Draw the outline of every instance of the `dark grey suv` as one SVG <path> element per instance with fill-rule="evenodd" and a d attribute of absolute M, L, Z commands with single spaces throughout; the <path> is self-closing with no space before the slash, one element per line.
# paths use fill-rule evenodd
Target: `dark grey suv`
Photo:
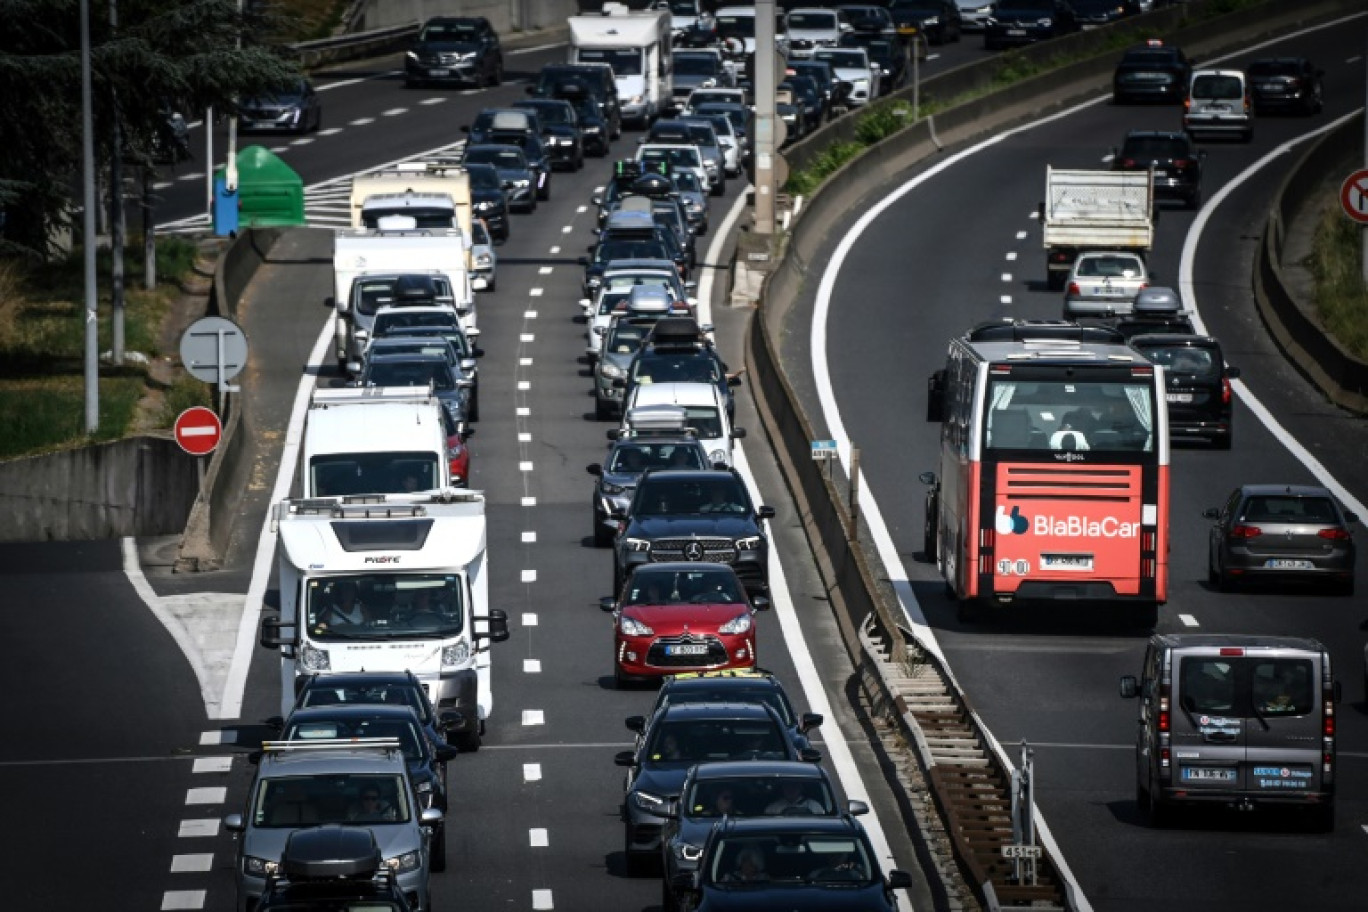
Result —
<path fill-rule="evenodd" d="M 1229 449 L 1233 443 L 1232 394 L 1230 380 L 1240 377 L 1240 368 L 1225 365 L 1219 342 L 1212 337 L 1192 334 L 1146 333 L 1132 337 L 1129 344 L 1152 362 L 1165 367 L 1170 434 L 1172 440 L 1206 440 L 1219 449 Z"/>
<path fill-rule="evenodd" d="M 750 593 L 767 592 L 768 537 L 763 521 L 776 515 L 772 506 L 755 507 L 738 472 L 730 469 L 649 471 L 641 477 L 628 514 L 614 513 L 611 517 L 625 524 L 616 542 L 613 588 L 617 592 L 634 567 L 650 562 L 671 561 L 702 561 L 730 564 Z"/>
<path fill-rule="evenodd" d="M 489 21 L 482 17 L 434 17 L 424 24 L 415 43 L 405 55 L 405 85 L 411 87 L 425 83 L 442 82 L 465 84 L 479 87 L 500 85 L 503 77 L 503 58 L 500 42 Z"/>

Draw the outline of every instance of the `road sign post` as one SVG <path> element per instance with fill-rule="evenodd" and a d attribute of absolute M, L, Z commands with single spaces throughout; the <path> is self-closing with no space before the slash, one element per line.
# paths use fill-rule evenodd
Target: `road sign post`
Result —
<path fill-rule="evenodd" d="M 1368 167 L 1351 173 L 1342 184 L 1339 195 L 1341 207 L 1346 215 L 1360 226 L 1362 257 L 1362 273 L 1364 281 L 1368 284 Z"/>
<path fill-rule="evenodd" d="M 194 406 L 183 411 L 177 418 L 174 425 L 174 437 L 179 446 L 186 452 L 195 456 L 205 456 L 214 451 L 222 438 L 222 423 L 213 410 L 202 406 Z"/>
<path fill-rule="evenodd" d="M 244 331 L 231 320 L 210 315 L 195 321 L 180 338 L 181 363 L 192 376 L 207 383 L 216 383 L 220 392 L 219 412 L 223 412 L 224 398 L 228 392 L 240 392 L 240 387 L 228 383 L 243 370 L 248 356 L 248 344 Z"/>

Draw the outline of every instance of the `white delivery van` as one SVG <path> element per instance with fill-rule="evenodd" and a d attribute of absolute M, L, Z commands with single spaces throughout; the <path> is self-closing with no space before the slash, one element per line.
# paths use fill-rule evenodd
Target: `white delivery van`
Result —
<path fill-rule="evenodd" d="M 437 711 L 457 710 L 464 718 L 451 737 L 460 749 L 477 750 L 492 704 L 489 643 L 508 639 L 506 612 L 489 607 L 485 504 L 482 492 L 448 491 L 430 494 L 321 498 L 281 501 L 274 509 L 272 530 L 278 532 L 280 613 L 263 619 L 260 644 L 281 653 L 281 714 L 288 715 L 304 678 L 337 672 L 410 671 L 420 680 Z"/>
<path fill-rule="evenodd" d="M 427 391 L 396 387 L 319 389 L 313 393 L 305 420 L 300 471 L 300 490 L 304 498 L 332 496 L 438 491 L 464 484 L 465 478 L 453 475 L 456 459 L 464 453 L 460 432 L 441 402 Z"/>
<path fill-rule="evenodd" d="M 345 229 L 338 231 L 334 240 L 334 296 L 328 304 L 335 309 L 335 357 L 344 370 L 349 362 L 360 362 L 377 308 L 386 304 L 403 303 L 398 299 L 407 293 L 419 296 L 418 304 L 444 304 L 456 310 L 466 331 L 478 331 L 474 294 L 466 264 L 467 251 L 462 233 L 456 228 L 391 230 Z M 402 276 L 423 277 L 423 281 L 396 281 Z"/>
<path fill-rule="evenodd" d="M 622 120 L 647 127 L 668 107 L 672 93 L 672 37 L 669 10 L 627 11 L 621 4 L 604 4 L 604 14 L 569 17 L 571 63 L 606 63 L 612 67 L 619 97 Z"/>

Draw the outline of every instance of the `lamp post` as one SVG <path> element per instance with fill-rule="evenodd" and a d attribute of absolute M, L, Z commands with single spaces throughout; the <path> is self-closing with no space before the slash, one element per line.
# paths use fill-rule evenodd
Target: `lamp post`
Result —
<path fill-rule="evenodd" d="M 97 433 L 99 426 L 97 289 L 96 274 L 96 205 L 93 134 L 91 56 L 88 0 L 79 0 L 80 26 L 82 113 L 83 243 L 85 307 L 84 346 L 84 374 L 85 430 L 88 436 Z"/>

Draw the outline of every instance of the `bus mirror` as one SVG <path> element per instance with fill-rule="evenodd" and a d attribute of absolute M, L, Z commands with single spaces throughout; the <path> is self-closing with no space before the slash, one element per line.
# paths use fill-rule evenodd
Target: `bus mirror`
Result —
<path fill-rule="evenodd" d="M 293 623 L 287 623 L 276 617 L 265 617 L 262 621 L 259 641 L 261 646 L 268 648 L 284 648 L 292 650 L 298 644 L 297 625 Z"/>
<path fill-rule="evenodd" d="M 928 381 L 927 422 L 940 422 L 944 420 L 945 373 L 943 369 L 933 373 Z"/>

